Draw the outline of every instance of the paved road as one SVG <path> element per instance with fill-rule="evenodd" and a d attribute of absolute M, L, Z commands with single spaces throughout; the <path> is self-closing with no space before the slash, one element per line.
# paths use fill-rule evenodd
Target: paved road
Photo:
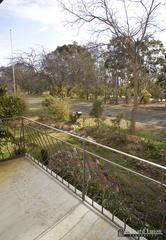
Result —
<path fill-rule="evenodd" d="M 31 97 L 32 98 L 28 98 L 28 101 L 30 105 L 38 104 L 42 104 L 41 103 L 43 99 L 39 98 L 35 98 Z"/>
<path fill-rule="evenodd" d="M 166 128 L 166 112 L 159 110 L 151 110 L 139 109 L 137 115 L 137 121 L 143 123 L 150 124 L 154 124 L 160 127 Z M 106 115 L 109 116 L 115 116 L 117 113 L 122 112 L 124 115 L 125 119 L 127 119 L 129 120 L 131 116 L 131 109 L 129 108 L 118 106 L 107 106 L 105 112 Z M 89 113 L 91 109 L 92 105 L 91 103 L 74 103 L 72 107 L 71 106 L 72 111 L 81 111 L 84 113 Z M 29 102 L 31 105 L 36 104 L 41 104 L 42 100 L 43 99 L 37 98 L 31 98 L 30 97 Z"/>
<path fill-rule="evenodd" d="M 166 112 L 158 110 L 151 110 L 139 109 L 137 115 L 137 121 L 143 123 L 150 124 L 154 124 L 161 127 L 166 128 Z M 131 109 L 123 107 L 115 106 L 107 106 L 105 112 L 106 115 L 109 116 L 114 116 L 118 113 L 121 112 L 124 114 L 124 118 L 129 120 L 131 116 Z M 72 110 L 75 111 L 81 111 L 87 113 L 89 112 L 91 108 L 91 104 L 81 103 L 83 104 L 75 104 L 72 106 Z"/>

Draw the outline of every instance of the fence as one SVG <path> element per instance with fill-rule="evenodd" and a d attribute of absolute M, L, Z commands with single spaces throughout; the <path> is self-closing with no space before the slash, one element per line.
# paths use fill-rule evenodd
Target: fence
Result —
<path fill-rule="evenodd" d="M 36 162 L 48 172 L 56 177 L 60 181 L 66 185 L 80 197 L 84 201 L 91 205 L 116 224 L 120 223 L 117 217 L 122 220 L 125 229 L 126 224 L 135 229 L 141 229 L 145 228 L 162 230 L 166 229 L 166 167 L 145 160 L 125 153 L 72 134 L 23 117 L 13 120 L 1 120 L 1 124 L 5 123 L 3 127 L 15 136 L 8 139 L 9 145 L 14 147 L 10 147 L 10 156 L 24 153 L 26 149 L 27 155 Z"/>
<path fill-rule="evenodd" d="M 14 158 L 18 156 L 19 155 L 23 155 L 25 152 L 25 150 L 23 146 L 24 145 L 23 140 L 23 118 L 6 118 L 4 119 L 0 119 L 0 160 L 5 160 L 10 158 Z"/>

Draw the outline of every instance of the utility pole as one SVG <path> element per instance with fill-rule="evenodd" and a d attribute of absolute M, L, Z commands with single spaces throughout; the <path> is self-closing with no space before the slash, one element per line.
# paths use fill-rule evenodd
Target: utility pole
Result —
<path fill-rule="evenodd" d="M 12 35 L 12 31 L 10 28 L 10 36 L 11 50 L 12 65 L 13 79 L 13 90 L 14 94 L 16 91 L 16 87 L 15 72 L 15 68 L 13 58 L 13 48 Z"/>

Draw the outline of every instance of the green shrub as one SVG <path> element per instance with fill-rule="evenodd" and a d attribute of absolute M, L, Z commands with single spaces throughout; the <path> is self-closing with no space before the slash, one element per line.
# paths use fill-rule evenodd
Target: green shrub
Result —
<path fill-rule="evenodd" d="M 24 98 L 16 95 L 16 94 L 12 96 L 13 95 L 7 95 L 7 93 L 5 89 L 4 90 L 4 86 L 0 86 L 0 118 L 11 117 L 19 116 L 25 114 L 25 113 L 27 110 L 27 105 L 25 101 L 25 99 L 22 99 Z"/>
<path fill-rule="evenodd" d="M 90 116 L 93 117 L 97 118 L 101 118 L 104 111 L 104 107 L 102 101 L 100 100 L 96 100 L 93 104 L 91 112 L 90 111 Z"/>
<path fill-rule="evenodd" d="M 98 128 L 99 127 L 101 123 L 101 119 L 104 111 L 104 107 L 102 101 L 100 100 L 95 100 L 93 104 L 92 109 L 90 113 L 90 116 L 96 118 L 96 120 L 95 120 L 97 124 Z"/>
<path fill-rule="evenodd" d="M 124 117 L 123 113 L 118 113 L 116 116 L 116 118 L 111 120 L 112 124 L 112 126 L 115 130 L 116 129 L 120 130 L 120 126 L 121 122 Z"/>
<path fill-rule="evenodd" d="M 10 156 L 10 153 L 15 155 L 22 152 L 24 150 L 20 148 L 19 144 L 15 138 L 12 129 L 13 127 L 9 124 L 13 122 L 12 121 L 8 119 L 8 120 L 2 118 L 10 118 L 22 115 L 26 112 L 27 108 L 26 101 L 20 95 L 20 97 L 15 94 L 13 96 L 7 95 L 7 92 L 4 86 L 0 86 L 0 159 L 2 159 L 6 158 Z M 17 149 L 15 148 L 17 145 Z"/>
<path fill-rule="evenodd" d="M 81 99 L 84 99 L 86 95 L 84 89 L 82 88 L 83 87 L 78 86 L 74 87 L 71 93 L 71 97 L 73 98 L 77 97 Z"/>
<path fill-rule="evenodd" d="M 42 102 L 42 106 L 44 107 L 48 107 L 54 104 L 55 98 L 53 96 L 49 96 L 45 98 Z"/>
<path fill-rule="evenodd" d="M 161 147 L 159 143 L 158 145 L 156 141 L 148 140 L 150 139 L 145 139 L 143 142 L 144 150 L 145 148 L 146 158 L 149 159 L 161 159 L 162 155 L 161 154 Z"/>
<path fill-rule="evenodd" d="M 68 121 L 69 119 L 69 106 L 67 102 L 63 100 L 49 96 L 44 100 L 42 104 L 44 108 L 44 117 L 53 119 L 57 121 Z"/>
<path fill-rule="evenodd" d="M 5 96 L 7 92 L 7 88 L 6 85 L 2 84 L 0 86 L 0 97 Z"/>
<path fill-rule="evenodd" d="M 20 98 L 12 96 L 5 96 L 0 98 L 0 118 L 11 117 L 19 116 L 24 114 L 26 110 L 26 106 L 25 104 Z"/>
<path fill-rule="evenodd" d="M 151 97 L 152 97 L 151 93 L 147 92 L 149 91 L 144 91 L 143 96 L 143 100 L 145 104 L 148 103 L 149 103 Z"/>
<path fill-rule="evenodd" d="M 26 114 L 24 113 L 28 112 L 29 106 L 27 99 L 24 92 L 17 86 L 17 89 L 13 96 L 20 99 L 20 102 L 22 102 L 22 107 L 24 104 L 24 109 L 22 113 L 22 114 Z"/>

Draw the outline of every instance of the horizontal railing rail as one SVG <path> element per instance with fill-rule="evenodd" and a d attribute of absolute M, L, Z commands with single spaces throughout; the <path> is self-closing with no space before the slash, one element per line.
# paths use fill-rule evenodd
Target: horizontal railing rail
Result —
<path fill-rule="evenodd" d="M 39 125 L 47 128 L 58 132 L 63 133 L 70 136 L 86 142 L 89 143 L 93 144 L 100 147 L 104 147 L 103 148 L 119 154 L 125 156 L 139 161 L 156 167 L 161 169 L 166 170 L 166 167 L 162 165 L 158 164 L 152 162 L 128 153 L 126 153 L 122 151 L 110 147 L 96 142 L 83 137 L 81 137 L 75 134 L 73 134 L 69 132 L 53 127 L 31 119 L 23 116 L 16 117 L 0 118 L 4 120 L 18 119 L 22 118 L 21 119 L 27 120 L 33 123 L 35 123 Z"/>
<path fill-rule="evenodd" d="M 17 143 L 22 143 L 18 146 L 25 150 L 29 157 L 30 157 L 48 172 L 53 175 L 85 201 L 90 204 L 113 222 L 126 228 L 126 224 L 137 230 L 145 228 L 153 229 L 160 229 L 164 230 L 166 227 L 166 167 L 103 145 L 82 137 L 76 135 L 47 125 L 33 120 L 26 117 L 20 117 L 14 119 L 15 124 L 10 126 L 20 128 L 20 132 L 16 134 Z M 121 225 L 119 219 L 121 219 Z"/>
<path fill-rule="evenodd" d="M 82 141 L 86 141 L 85 142 L 93 144 L 97 146 L 103 147 L 103 148 L 111 151 L 122 155 L 125 156 L 126 156 L 139 161 L 144 163 L 148 163 L 150 165 L 157 167 L 161 169 L 166 170 L 166 167 L 149 161 L 133 155 L 126 153 L 110 147 L 104 145 L 88 139 L 86 138 L 81 137 L 77 135 L 73 134 L 63 130 L 55 128 L 56 127 L 49 126 L 45 124 L 39 122 L 28 118 L 26 117 L 21 117 L 24 119 L 34 123 L 39 124 L 39 125 L 55 131 L 66 134 L 70 136 L 78 139 Z"/>

